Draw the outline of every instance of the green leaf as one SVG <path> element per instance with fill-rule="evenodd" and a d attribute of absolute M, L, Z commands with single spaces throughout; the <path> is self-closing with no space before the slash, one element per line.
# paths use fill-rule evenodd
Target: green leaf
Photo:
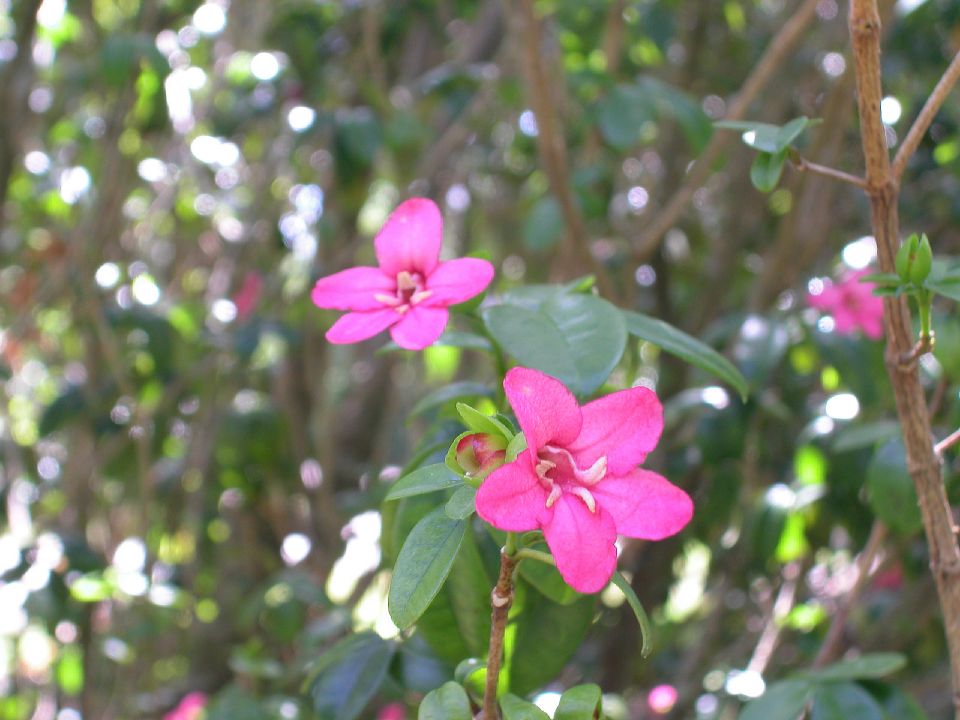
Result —
<path fill-rule="evenodd" d="M 533 559 L 523 559 L 519 566 L 519 572 L 522 577 L 546 597 L 559 604 L 569 604 L 584 596 L 572 588 L 564 581 L 556 567 Z M 538 543 L 530 546 L 534 550 L 548 551 L 545 543 Z"/>
<path fill-rule="evenodd" d="M 744 402 L 749 394 L 748 383 L 738 369 L 727 359 L 711 347 L 661 320 L 631 311 L 623 310 L 621 312 L 625 319 L 628 333 L 659 346 L 663 350 L 715 376 L 728 383 L 737 390 Z"/>
<path fill-rule="evenodd" d="M 618 85 L 611 90 L 607 96 L 601 99 L 597 106 L 597 117 L 600 134 L 607 143 L 618 150 L 627 150 L 638 142 L 642 126 L 654 119 L 654 109 L 652 104 L 639 88 L 631 85 Z"/>
<path fill-rule="evenodd" d="M 448 517 L 455 520 L 464 520 L 474 513 L 476 509 L 475 504 L 477 489 L 471 486 L 466 485 L 457 489 L 445 505 L 445 512 Z"/>
<path fill-rule="evenodd" d="M 876 450 L 867 469 L 866 484 L 869 505 L 877 517 L 896 533 L 903 535 L 913 535 L 920 531 L 922 524 L 915 487 L 907 468 L 905 449 L 901 438 L 897 437 L 889 440 Z"/>
<path fill-rule="evenodd" d="M 807 704 L 813 687 L 809 682 L 798 680 L 786 680 L 769 685 L 762 696 L 749 702 L 740 713 L 738 720 L 796 720 Z"/>
<path fill-rule="evenodd" d="M 380 688 L 394 654 L 395 646 L 372 632 L 365 632 L 346 638 L 321 657 L 307 681 L 315 710 L 321 720 L 354 720 Z"/>
<path fill-rule="evenodd" d="M 464 403 L 457 403 L 456 407 L 457 411 L 466 427 L 474 432 L 485 433 L 502 436 L 508 440 L 512 439 L 513 433 L 505 425 L 495 418 L 487 416 L 470 406 Z"/>
<path fill-rule="evenodd" d="M 753 185 L 762 192 L 767 193 L 772 191 L 779 182 L 786 159 L 786 151 L 774 153 L 762 152 L 757 154 L 750 168 L 750 178 Z"/>
<path fill-rule="evenodd" d="M 886 720 L 883 710 L 879 704 L 868 692 L 858 685 L 853 683 L 825 683 L 817 687 L 814 692 L 811 720 L 850 720 L 854 718 L 858 720 Z"/>
<path fill-rule="evenodd" d="M 463 688 L 457 683 L 450 681 L 427 694 L 422 701 L 418 711 L 418 720 L 473 720 L 468 696 Z"/>
<path fill-rule="evenodd" d="M 526 437 L 521 433 L 517 433 L 507 446 L 505 456 L 505 462 L 512 462 L 523 450 L 527 449 Z"/>
<path fill-rule="evenodd" d="M 687 93 L 654 77 L 643 77 L 640 82 L 641 89 L 653 101 L 659 120 L 672 119 L 679 124 L 687 142 L 697 155 L 703 151 L 713 132 L 713 125 L 699 103 Z"/>
<path fill-rule="evenodd" d="M 642 640 L 641 657 L 647 658 L 652 650 L 652 628 L 648 617 L 638 597 L 630 584 L 619 572 L 615 572 L 610 580 L 623 592 L 629 605 L 633 611 L 640 627 Z"/>
<path fill-rule="evenodd" d="M 900 426 L 898 422 L 893 420 L 882 420 L 869 423 L 845 426 L 836 433 L 832 445 L 832 451 L 837 452 L 844 452 L 874 446 L 880 442 L 897 437 L 900 433 Z"/>
<path fill-rule="evenodd" d="M 584 684 L 569 689 L 563 693 L 554 716 L 554 720 L 592 720 L 600 717 L 602 698 L 600 686 L 593 684 Z"/>
<path fill-rule="evenodd" d="M 714 123 L 715 128 L 737 130 L 743 131 L 742 140 L 747 146 L 759 151 L 772 154 L 781 153 L 791 146 L 794 140 L 807 128 L 819 124 L 820 120 L 801 116 L 790 121 L 782 126 L 759 122 L 747 121 L 722 121 Z"/>
<path fill-rule="evenodd" d="M 804 673 L 808 677 L 821 681 L 855 680 L 880 678 L 893 673 L 906 666 L 907 660 L 905 656 L 898 653 L 889 652 L 867 654 L 851 660 L 842 661 L 817 670 Z"/>
<path fill-rule="evenodd" d="M 462 486 L 463 480 L 455 474 L 443 463 L 437 463 L 420 468 L 398 480 L 391 488 L 385 497 L 386 501 L 397 500 L 403 498 L 437 491 Z"/>
<path fill-rule="evenodd" d="M 417 416 L 428 410 L 442 405 L 453 400 L 476 397 L 493 397 L 496 393 L 483 383 L 468 381 L 462 381 L 443 386 L 425 395 L 413 408 L 410 413 L 410 417 Z"/>
<path fill-rule="evenodd" d="M 960 280 L 950 279 L 933 280 L 929 278 L 923 283 L 926 288 L 939 295 L 955 301 L 960 302 Z"/>
<path fill-rule="evenodd" d="M 447 577 L 462 542 L 466 527 L 466 521 L 449 519 L 443 508 L 437 508 L 426 516 L 414 527 L 400 551 L 394 570 L 388 597 L 388 609 L 391 617 L 399 629 L 406 629 L 416 621 L 436 596 Z"/>
<path fill-rule="evenodd" d="M 564 223 L 558 200 L 552 195 L 547 195 L 536 202 L 526 217 L 522 225 L 521 236 L 526 247 L 535 252 L 548 250 L 556 246 L 563 236 L 564 228 Z"/>
<path fill-rule="evenodd" d="M 523 365 L 535 368 L 555 377 L 568 386 L 575 394 L 588 395 L 600 387 L 620 360 L 626 344 L 626 329 L 619 311 L 610 303 L 591 295 L 556 295 L 546 300 L 538 310 L 508 305 L 493 306 L 482 312 L 487 327 L 500 345 Z"/>
<path fill-rule="evenodd" d="M 503 716 L 503 720 L 550 720 L 549 716 L 535 705 L 521 699 L 514 695 L 507 693 L 499 700 Z"/>

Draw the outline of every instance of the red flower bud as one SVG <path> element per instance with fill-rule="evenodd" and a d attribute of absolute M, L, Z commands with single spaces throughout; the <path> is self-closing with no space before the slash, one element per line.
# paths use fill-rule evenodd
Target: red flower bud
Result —
<path fill-rule="evenodd" d="M 457 461 L 461 468 L 469 477 L 482 480 L 504 463 L 507 440 L 501 436 L 484 433 L 472 433 L 461 438 L 456 447 L 456 455 Z"/>

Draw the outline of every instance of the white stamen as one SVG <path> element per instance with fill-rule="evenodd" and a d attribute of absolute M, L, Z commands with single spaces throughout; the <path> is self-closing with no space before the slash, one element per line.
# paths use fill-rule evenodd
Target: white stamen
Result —
<path fill-rule="evenodd" d="M 591 513 L 596 513 L 596 503 L 595 499 L 587 488 L 579 486 L 574 486 L 576 487 L 570 488 L 570 492 L 581 498 Z"/>
<path fill-rule="evenodd" d="M 546 501 L 546 507 L 549 508 L 561 497 L 562 491 L 559 485 L 553 485 Z"/>
<path fill-rule="evenodd" d="M 416 292 L 410 297 L 410 303 L 414 305 L 426 299 L 432 295 L 434 291 L 428 290 Z"/>
<path fill-rule="evenodd" d="M 407 271 L 401 271 L 397 276 L 397 284 L 398 290 L 403 291 L 415 290 L 417 286 L 411 274 Z"/>
<path fill-rule="evenodd" d="M 578 467 L 571 453 L 566 448 L 562 448 L 550 445 L 544 445 L 543 450 L 564 456 L 569 462 L 577 480 L 586 485 L 593 485 L 602 480 L 606 473 L 607 465 L 607 460 L 604 455 L 597 459 L 589 469 L 583 470 Z"/>
<path fill-rule="evenodd" d="M 396 296 L 381 293 L 377 293 L 373 296 L 375 300 L 391 307 L 396 307 L 404 302 Z"/>

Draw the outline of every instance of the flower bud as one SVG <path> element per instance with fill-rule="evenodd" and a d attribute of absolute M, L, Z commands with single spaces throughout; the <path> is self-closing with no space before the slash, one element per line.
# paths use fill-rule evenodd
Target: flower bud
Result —
<path fill-rule="evenodd" d="M 921 285 L 926 280 L 930 273 L 932 266 L 933 255 L 929 240 L 925 234 L 922 234 L 916 252 L 914 261 L 910 269 L 910 281 L 917 285 Z"/>
<path fill-rule="evenodd" d="M 504 464 L 507 441 L 502 436 L 485 433 L 472 433 L 462 437 L 456 445 L 456 461 L 468 477 L 480 480 L 485 478 L 492 472 Z"/>
<path fill-rule="evenodd" d="M 918 235 L 914 234 L 902 242 L 895 258 L 895 269 L 898 275 L 903 282 L 910 282 L 910 274 L 911 268 L 915 261 L 917 251 L 919 244 L 919 240 Z"/>

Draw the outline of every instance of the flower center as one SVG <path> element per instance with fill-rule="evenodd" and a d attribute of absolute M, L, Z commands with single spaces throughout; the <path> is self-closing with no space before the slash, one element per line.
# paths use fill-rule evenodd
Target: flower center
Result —
<path fill-rule="evenodd" d="M 592 514 L 596 512 L 596 501 L 589 489 L 602 480 L 606 473 L 607 461 L 606 456 L 601 456 L 588 468 L 584 469 L 579 467 L 568 449 L 547 445 L 538 451 L 535 471 L 543 487 L 549 491 L 545 507 L 550 508 L 566 491 L 580 498 Z"/>
<path fill-rule="evenodd" d="M 403 314 L 416 304 L 432 295 L 432 291 L 424 289 L 424 279 L 420 274 L 415 272 L 402 271 L 397 274 L 396 281 L 396 290 L 394 295 L 383 293 L 374 294 L 375 299 L 387 306 L 395 309 L 398 313 Z"/>

